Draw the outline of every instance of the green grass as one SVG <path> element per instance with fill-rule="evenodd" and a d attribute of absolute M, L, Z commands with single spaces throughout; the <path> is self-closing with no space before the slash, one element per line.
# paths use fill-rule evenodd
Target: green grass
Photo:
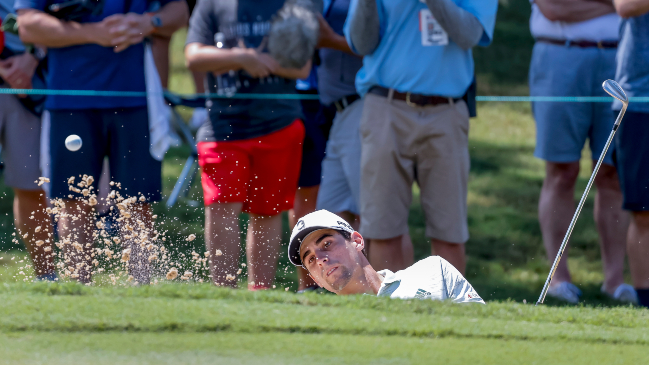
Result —
<path fill-rule="evenodd" d="M 208 285 L 185 285 L 171 284 L 134 288 L 93 288 L 71 284 L 4 284 L 0 288 L 0 357 L 5 363 L 42 362 L 53 363 L 155 362 L 168 363 L 181 360 L 188 363 L 212 361 L 227 363 L 296 363 L 300 361 L 319 363 L 334 361 L 344 363 L 430 363 L 431 356 L 452 363 L 461 363 L 473 357 L 477 363 L 539 363 L 550 360 L 554 363 L 629 363 L 645 356 L 648 343 L 649 310 L 628 307 L 609 309 L 589 307 L 556 308 L 547 306 L 537 307 L 510 302 L 481 305 L 457 305 L 452 303 L 415 300 L 406 301 L 366 296 L 341 297 L 316 294 L 298 295 L 278 291 L 258 292 L 213 288 Z"/>
<path fill-rule="evenodd" d="M 4 364 L 111 364 L 264 364 L 428 364 L 432 362 L 446 364 L 582 364 L 589 365 L 594 363 L 617 364 L 642 363 L 646 358 L 645 348 L 641 345 L 576 343 L 552 340 L 544 341 L 499 340 L 495 339 L 382 337 L 378 336 L 282 333 L 233 333 L 227 332 L 201 333 L 106 333 L 24 332 L 7 334 L 0 333 L 0 354 Z"/>

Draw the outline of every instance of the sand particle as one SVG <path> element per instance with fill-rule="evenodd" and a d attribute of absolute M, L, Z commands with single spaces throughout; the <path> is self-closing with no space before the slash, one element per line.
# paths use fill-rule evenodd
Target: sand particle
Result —
<path fill-rule="evenodd" d="M 166 279 L 169 280 L 174 280 L 178 275 L 178 270 L 175 268 L 171 268 L 167 274 L 166 275 Z"/>

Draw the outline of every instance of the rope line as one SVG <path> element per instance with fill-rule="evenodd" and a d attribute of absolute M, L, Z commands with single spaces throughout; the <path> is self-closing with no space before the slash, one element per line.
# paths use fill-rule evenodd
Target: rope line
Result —
<path fill-rule="evenodd" d="M 129 91 L 110 91 L 88 90 L 61 90 L 39 89 L 22 89 L 0 88 L 0 94 L 11 94 L 16 95 L 20 94 L 29 95 L 83 96 L 106 97 L 147 97 L 147 92 Z M 615 100 L 611 97 L 605 96 L 601 97 L 537 96 L 476 96 L 476 101 L 481 102 L 604 102 L 609 103 Z M 265 94 L 245 93 L 229 95 L 219 94 L 179 94 L 164 92 L 165 95 L 184 98 L 199 98 L 207 96 L 213 99 L 262 99 L 266 100 L 273 99 L 312 100 L 320 99 L 318 95 L 298 94 Z M 639 103 L 645 103 L 649 102 L 649 97 L 629 97 L 630 102 Z"/>

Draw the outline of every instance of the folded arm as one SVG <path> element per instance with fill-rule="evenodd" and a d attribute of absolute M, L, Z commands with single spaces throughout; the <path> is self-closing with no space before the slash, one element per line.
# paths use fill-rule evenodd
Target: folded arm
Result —
<path fill-rule="evenodd" d="M 105 46 L 110 46 L 111 42 L 109 36 L 101 37 L 101 35 L 108 33 L 106 29 L 102 29 L 101 23 L 80 23 L 63 21 L 41 11 L 33 9 L 20 9 L 18 12 L 18 21 L 20 38 L 25 43 L 37 44 L 51 48 L 56 48 L 84 44 L 99 44 Z"/>
<path fill-rule="evenodd" d="M 58 48 L 84 44 L 96 44 L 107 47 L 115 47 L 116 52 L 123 50 L 134 44 L 140 43 L 146 37 L 155 33 L 162 36 L 169 35 L 186 24 L 188 16 L 187 6 L 185 2 L 177 1 L 166 4 L 157 14 L 137 14 L 133 13 L 111 15 L 100 22 L 90 23 L 80 23 L 61 20 L 37 9 L 18 9 L 18 20 L 20 36 L 23 42 L 37 44 L 51 48 Z M 158 28 L 154 28 L 151 19 L 153 15 L 160 17 L 163 25 Z"/>
<path fill-rule="evenodd" d="M 543 15 L 548 19 L 552 21 L 577 22 L 584 21 L 615 12 L 612 0 L 534 0 L 535 3 Z"/>
<path fill-rule="evenodd" d="M 250 48 L 238 48 L 224 49 L 213 46 L 195 42 L 187 45 L 185 49 L 185 55 L 187 67 L 192 71 L 205 72 L 210 72 L 216 74 L 222 74 L 232 70 L 244 70 L 253 77 L 266 77 L 272 74 L 282 77 L 293 79 L 305 78 L 308 77 L 311 67 L 310 61 L 301 69 L 287 69 L 280 67 L 272 57 L 266 53 L 261 53 L 254 49 Z"/>
<path fill-rule="evenodd" d="M 378 47 L 380 40 L 380 22 L 376 0 L 358 0 L 356 8 L 349 20 L 349 35 L 354 48 L 359 55 L 369 55 Z"/>
<path fill-rule="evenodd" d="M 649 0 L 614 0 L 615 9 L 620 16 L 626 18 L 639 16 L 644 14 L 649 13 Z"/>
<path fill-rule="evenodd" d="M 188 5 L 187 5 L 186 1 L 175 1 L 167 4 L 154 14 L 147 14 L 150 16 L 154 15 L 159 17 L 162 23 L 162 26 L 153 30 L 152 34 L 160 36 L 165 36 L 169 37 L 176 31 L 181 28 L 186 26 L 188 21 L 189 15 Z M 151 22 L 149 17 L 149 23 Z"/>
<path fill-rule="evenodd" d="M 463 49 L 467 50 L 477 45 L 482 37 L 484 31 L 482 25 L 474 15 L 460 7 L 450 0 L 426 0 L 426 3 L 432 14 L 446 32 L 451 39 Z"/>

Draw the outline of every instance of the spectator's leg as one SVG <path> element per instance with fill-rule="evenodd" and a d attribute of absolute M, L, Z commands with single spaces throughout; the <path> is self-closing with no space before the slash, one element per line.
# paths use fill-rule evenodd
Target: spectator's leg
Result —
<path fill-rule="evenodd" d="M 539 218 L 544 244 L 549 261 L 553 262 L 560 247 L 575 211 L 574 190 L 579 171 L 579 162 L 563 163 L 546 162 L 546 176 L 541 191 L 539 203 Z M 567 263 L 568 249 L 567 247 L 554 275 L 553 284 L 571 281 Z"/>
<path fill-rule="evenodd" d="M 649 289 L 649 211 L 637 211 L 632 213 L 631 223 L 629 227 L 627 249 L 628 253 L 630 270 L 634 286 L 639 294 L 640 304 L 649 307 L 649 304 L 647 296 Z M 640 294 L 642 290 L 645 294 Z"/>
<path fill-rule="evenodd" d="M 113 204 L 108 200 L 108 195 L 112 189 L 110 185 L 110 167 L 108 159 L 104 159 L 102 167 L 102 171 L 100 176 L 98 179 L 98 186 L 97 197 L 98 203 L 95 207 L 98 213 L 98 214 L 102 215 L 108 212 L 110 208 Z"/>
<path fill-rule="evenodd" d="M 2 147 L 2 156 L 4 168 L 2 172 L 4 185 L 13 188 L 14 194 L 13 209 L 15 226 L 21 239 L 26 233 L 28 235 L 23 240 L 32 259 L 36 276 L 50 274 L 48 278 L 53 278 L 54 268 L 52 262 L 52 251 L 46 252 L 45 247 L 52 247 L 53 237 L 47 235 L 54 233 L 49 215 L 44 211 L 47 206 L 45 192 L 35 182 L 42 174 L 39 164 L 40 154 L 41 120 L 23 106 L 15 95 L 0 95 L 0 143 Z M 47 242 L 39 247 L 35 243 L 40 240 Z M 37 226 L 41 227 L 41 232 L 34 232 Z"/>
<path fill-rule="evenodd" d="M 309 187 L 302 187 L 297 190 L 293 209 L 289 210 L 289 227 L 294 227 L 298 220 L 304 216 L 316 210 L 316 203 L 319 189 L 319 185 Z M 308 272 L 302 267 L 298 267 L 298 290 L 302 290 L 308 287 L 315 287 L 318 285 L 308 276 Z"/>
<path fill-rule="evenodd" d="M 281 241 L 281 214 L 270 216 L 254 214 L 250 214 L 247 236 L 247 246 L 246 244 L 248 267 L 248 289 L 271 288 L 276 273 Z"/>
<path fill-rule="evenodd" d="M 294 203 L 294 207 L 289 212 L 289 224 L 291 228 L 294 227 L 298 220 L 308 214 L 316 210 L 316 204 L 319 187 L 319 185 L 309 187 L 301 187 L 297 189 Z"/>
<path fill-rule="evenodd" d="M 605 277 L 604 288 L 612 296 L 617 287 L 624 283 L 623 275 L 625 254 L 626 254 L 625 240 L 629 224 L 629 215 L 621 209 L 623 199 L 617 173 L 614 166 L 603 164 L 600 168 L 595 180 L 597 191 L 595 197 L 594 215 L 600 237 L 603 268 Z"/>
<path fill-rule="evenodd" d="M 207 250 L 210 254 L 209 265 L 213 283 L 217 285 L 237 287 L 237 280 L 227 280 L 229 275 L 237 276 L 238 267 L 240 255 L 241 235 L 239 224 L 239 215 L 242 209 L 242 203 L 213 203 L 205 207 L 205 237 Z M 220 256 L 217 255 L 217 251 L 221 252 Z"/>
<path fill-rule="evenodd" d="M 414 250 L 410 234 L 406 234 L 401 236 L 402 237 L 401 242 L 401 247 L 402 253 L 404 260 L 404 267 L 408 267 L 414 264 Z M 365 251 L 368 256 L 368 260 L 370 255 L 372 239 L 365 239 Z M 355 226 L 351 223 L 354 228 L 358 231 L 358 226 L 360 222 L 360 218 L 357 218 L 357 225 Z"/>
<path fill-rule="evenodd" d="M 404 252 L 402 244 L 403 240 L 403 235 L 387 239 L 371 239 L 371 249 L 369 255 L 369 260 L 373 268 L 378 271 L 381 270 L 388 269 L 394 272 L 401 270 L 407 267 L 407 261 L 404 256 Z"/>
<path fill-rule="evenodd" d="M 360 131 L 362 148 L 361 155 L 361 182 L 359 186 L 360 194 L 361 232 L 365 238 L 371 240 L 371 247 L 369 251 L 369 261 L 376 270 L 388 269 L 395 271 L 405 269 L 408 261 L 404 257 L 402 245 L 403 235 L 408 233 L 408 215 L 412 197 L 412 185 L 414 181 L 415 164 L 412 157 L 416 152 L 411 151 L 408 143 L 413 140 L 412 135 L 416 130 L 412 118 L 418 111 L 402 102 L 394 101 L 372 94 L 368 94 L 364 97 Z"/>
<path fill-rule="evenodd" d="M 47 235 L 53 233 L 50 216 L 44 211 L 47 205 L 44 190 L 30 190 L 14 189 L 14 200 L 13 209 L 15 225 L 21 238 L 28 233 L 28 238 L 22 238 L 25 244 L 33 262 L 35 274 L 41 276 L 54 273 L 53 256 L 53 251 L 45 252 L 46 247 L 52 248 L 53 237 Z M 38 246 L 35 242 L 40 240 L 51 242 Z M 41 228 L 39 232 L 35 232 L 37 227 Z M 30 219 L 33 213 L 34 218 Z"/>
<path fill-rule="evenodd" d="M 146 247 L 147 243 L 142 243 L 138 240 L 144 235 L 152 238 L 154 229 L 151 216 L 151 206 L 147 203 L 143 204 L 136 204 L 132 205 L 130 211 L 131 217 L 125 219 L 121 225 L 123 248 L 131 250 L 128 265 L 129 275 L 133 276 L 133 280 L 138 284 L 150 284 L 149 251 Z M 128 230 L 127 227 L 133 227 L 132 231 Z M 138 221 L 140 221 L 144 224 L 141 226 Z"/>
<path fill-rule="evenodd" d="M 448 261 L 451 264 L 463 275 L 465 274 L 466 266 L 465 248 L 465 244 L 459 243 L 453 243 L 440 240 L 436 239 L 431 239 L 432 247 L 432 253 L 441 257 Z"/>
<path fill-rule="evenodd" d="M 73 200 L 64 200 L 65 204 L 58 222 L 59 238 L 65 242 L 64 247 L 64 253 L 65 263 L 73 279 L 85 284 L 91 282 L 91 269 L 93 241 L 94 217 L 91 207 L 84 202 Z"/>
<path fill-rule="evenodd" d="M 414 249 L 411 237 L 409 234 L 406 234 L 402 236 L 402 243 L 401 241 L 403 255 L 404 259 L 404 264 L 408 267 L 414 264 Z"/>
<path fill-rule="evenodd" d="M 446 105 L 426 108 L 417 119 L 421 141 L 417 146 L 417 179 L 420 190 L 421 203 L 426 220 L 426 236 L 431 238 L 432 251 L 450 263 L 464 275 L 466 263 L 464 243 L 469 239 L 467 209 L 468 181 L 470 166 L 470 160 L 468 143 L 469 123 L 469 112 L 465 102 L 459 101 Z"/>

